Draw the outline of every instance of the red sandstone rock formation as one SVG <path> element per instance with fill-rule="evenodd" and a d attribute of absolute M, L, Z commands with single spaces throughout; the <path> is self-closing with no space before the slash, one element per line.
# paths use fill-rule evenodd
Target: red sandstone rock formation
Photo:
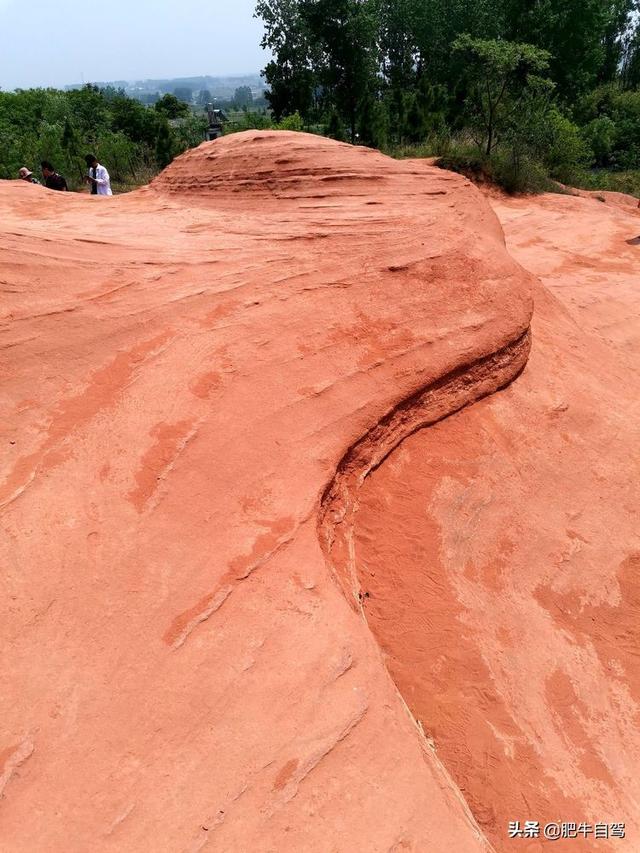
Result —
<path fill-rule="evenodd" d="M 539 840 L 508 840 L 508 821 L 626 822 L 626 841 L 585 838 L 552 842 L 562 852 L 638 848 L 640 652 L 640 554 L 638 530 L 638 424 L 640 345 L 638 319 L 637 246 L 630 244 L 640 225 L 637 213 L 603 207 L 592 200 L 550 196 L 493 203 L 504 224 L 510 253 L 543 279 L 534 292 L 533 353 L 522 376 L 505 390 L 408 439 L 367 481 L 360 492 L 353 547 L 355 573 L 365 594 L 364 611 L 396 684 L 463 792 L 471 810 L 497 851 L 547 849 Z"/>
<path fill-rule="evenodd" d="M 2 650 L 0 740 L 0 836 L 7 851 L 427 851 L 507 850 L 505 819 L 546 818 L 553 800 L 562 819 L 634 819 L 628 775 L 634 752 L 615 755 L 624 737 L 633 736 L 634 548 L 630 390 L 636 344 L 617 329 L 614 342 L 602 340 L 602 298 L 584 323 L 560 303 L 600 272 L 572 257 L 568 275 L 539 285 L 507 253 L 499 221 L 478 192 L 461 177 L 298 133 L 248 133 L 209 143 L 181 157 L 147 189 L 109 200 L 58 194 L 15 182 L 0 187 L 2 446 Z M 552 240 L 531 253 L 519 231 L 519 216 L 553 223 L 553 241 L 576 213 L 632 231 L 633 213 L 585 198 L 499 204 L 513 249 L 524 266 L 552 277 L 566 258 Z M 538 293 L 534 358 L 517 382 L 530 351 L 531 287 Z M 589 619 L 603 606 L 610 627 L 597 634 Z M 624 277 L 635 257 L 627 246 L 616 261 Z M 591 815 L 584 800 L 593 794 L 608 813 Z M 510 814 L 533 796 L 534 814 Z M 589 700 L 599 676 L 604 692 Z"/>

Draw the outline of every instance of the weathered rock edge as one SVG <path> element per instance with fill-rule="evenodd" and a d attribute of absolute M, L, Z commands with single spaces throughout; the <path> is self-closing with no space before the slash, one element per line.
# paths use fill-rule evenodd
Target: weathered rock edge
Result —
<path fill-rule="evenodd" d="M 331 573 L 342 589 L 351 606 L 364 614 L 355 564 L 355 554 L 353 536 L 354 519 L 358 509 L 358 493 L 367 477 L 408 437 L 419 430 L 443 420 L 464 408 L 504 388 L 517 378 L 526 365 L 531 348 L 531 331 L 528 327 L 522 334 L 494 353 L 458 367 L 399 403 L 362 437 L 347 450 L 338 466 L 334 477 L 322 496 L 318 522 L 318 533 L 322 550 Z"/>

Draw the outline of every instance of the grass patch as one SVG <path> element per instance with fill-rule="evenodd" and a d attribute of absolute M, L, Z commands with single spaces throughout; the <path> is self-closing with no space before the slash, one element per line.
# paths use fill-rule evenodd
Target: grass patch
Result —
<path fill-rule="evenodd" d="M 416 158 L 434 158 L 437 166 L 463 175 L 476 184 L 495 186 L 510 194 L 536 194 L 544 192 L 563 193 L 563 188 L 557 181 L 580 189 L 614 191 L 640 197 L 640 170 L 590 169 L 581 164 L 576 164 L 570 169 L 564 165 L 560 169 L 557 164 L 547 166 L 533 156 L 526 154 L 515 157 L 513 151 L 506 148 L 499 148 L 489 157 L 482 154 L 476 145 L 465 139 L 436 137 L 418 145 L 402 145 L 389 148 L 384 152 L 397 159 Z"/>
<path fill-rule="evenodd" d="M 640 170 L 630 170 L 624 171 L 601 169 L 594 169 L 584 174 L 577 185 L 580 189 L 613 191 L 628 194 L 636 197 L 640 197 Z"/>
<path fill-rule="evenodd" d="M 496 186 L 510 194 L 537 193 L 553 190 L 555 186 L 543 165 L 532 157 L 525 154 L 516 156 L 512 150 L 498 148 L 491 156 L 484 155 L 479 151 L 478 146 L 463 139 L 459 140 L 448 138 L 435 138 L 420 145 L 406 145 L 396 147 L 386 152 L 396 158 L 435 158 L 437 166 L 463 175 L 476 184 Z"/>

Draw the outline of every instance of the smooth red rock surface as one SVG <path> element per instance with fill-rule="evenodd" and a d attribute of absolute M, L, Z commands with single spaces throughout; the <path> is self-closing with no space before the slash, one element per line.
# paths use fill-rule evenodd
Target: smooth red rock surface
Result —
<path fill-rule="evenodd" d="M 561 819 L 633 819 L 634 703 L 634 484 L 638 463 L 631 432 L 637 345 L 634 328 L 633 246 L 616 254 L 620 287 L 583 258 L 586 233 L 595 227 L 602 244 L 640 224 L 633 211 L 578 197 L 496 203 L 516 259 L 544 279 L 541 286 L 506 252 L 501 224 L 479 192 L 459 176 L 314 137 L 272 132 L 230 136 L 182 156 L 148 188 L 112 199 L 57 194 L 16 182 L 0 185 L 0 318 L 2 577 L 0 760 L 0 836 L 7 851 L 445 851 L 504 849 L 506 810 L 533 792 L 532 809 L 557 795 Z M 589 796 L 607 814 L 565 814 L 565 800 L 580 807 Z M 536 291 L 535 354 L 522 376 L 529 351 L 532 288 Z M 425 562 L 439 566 L 439 593 L 425 577 Z M 584 298 L 585 281 L 591 285 L 588 311 L 568 303 Z M 584 211 L 584 233 L 572 244 L 572 227 Z M 596 640 L 589 607 L 606 621 Z M 405 586 L 394 591 L 383 583 L 396 572 Z M 373 565 L 384 596 L 367 586 Z M 609 309 L 618 323 L 604 340 Z M 398 480 L 398 466 L 416 456 Z"/>

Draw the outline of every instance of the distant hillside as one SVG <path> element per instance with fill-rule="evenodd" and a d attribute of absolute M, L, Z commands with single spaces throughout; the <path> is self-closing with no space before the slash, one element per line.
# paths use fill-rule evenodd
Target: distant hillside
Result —
<path fill-rule="evenodd" d="M 111 87 L 122 89 L 133 98 L 147 95 L 172 93 L 177 89 L 190 89 L 196 94 L 203 90 L 208 90 L 213 97 L 223 99 L 232 98 L 237 88 L 244 86 L 250 87 L 254 96 L 258 96 L 265 90 L 265 84 L 259 73 L 237 76 L 215 77 L 209 75 L 192 77 L 136 80 L 96 81 L 96 85 L 102 88 Z M 81 88 L 85 84 L 75 83 L 64 87 L 68 90 Z"/>

